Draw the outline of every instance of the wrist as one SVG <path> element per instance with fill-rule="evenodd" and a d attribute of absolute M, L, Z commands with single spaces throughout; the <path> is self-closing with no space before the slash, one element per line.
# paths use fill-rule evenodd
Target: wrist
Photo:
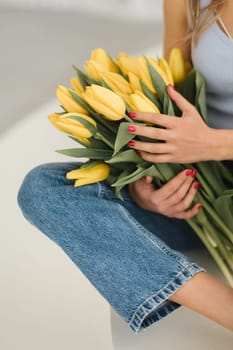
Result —
<path fill-rule="evenodd" d="M 210 160 L 220 161 L 221 160 L 232 160 L 233 158 L 233 130 L 217 129 L 211 128 L 210 131 Z"/>

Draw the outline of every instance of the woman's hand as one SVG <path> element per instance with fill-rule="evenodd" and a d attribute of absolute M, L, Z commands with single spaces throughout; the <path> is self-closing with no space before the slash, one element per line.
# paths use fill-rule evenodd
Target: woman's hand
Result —
<path fill-rule="evenodd" d="M 188 101 L 171 86 L 168 86 L 167 92 L 182 112 L 182 117 L 172 117 L 167 115 L 152 113 L 132 112 L 128 114 L 132 119 L 155 124 L 155 126 L 147 126 L 133 125 L 127 130 L 132 134 L 144 136 L 154 139 L 166 141 L 162 143 L 158 142 L 156 143 L 144 142 L 133 140 L 128 143 L 129 147 L 136 149 L 138 153 L 144 160 L 155 163 L 160 162 L 183 163 L 189 163 L 206 160 L 213 160 L 214 158 L 213 152 L 214 148 L 214 130 L 207 126 L 194 106 Z M 164 128 L 156 128 L 156 125 L 162 126 Z"/>
<path fill-rule="evenodd" d="M 128 191 L 131 198 L 137 205 L 146 210 L 159 213 L 169 217 L 184 219 L 188 219 L 196 215 L 201 207 L 201 204 L 195 204 L 191 209 L 190 207 L 199 186 L 199 182 L 193 182 L 195 171 L 189 170 L 190 169 L 180 172 L 180 173 L 159 189 L 156 189 L 152 182 L 154 177 L 146 176 L 139 180 L 128 185 Z"/>

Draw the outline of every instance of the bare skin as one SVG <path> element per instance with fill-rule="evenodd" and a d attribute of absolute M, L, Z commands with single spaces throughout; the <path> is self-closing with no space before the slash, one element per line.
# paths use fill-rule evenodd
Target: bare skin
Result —
<path fill-rule="evenodd" d="M 167 141 L 162 144 L 163 149 L 158 149 L 161 145 L 155 143 L 148 148 L 148 144 L 144 142 L 136 142 L 133 148 L 137 149 L 143 159 L 153 162 L 167 162 L 188 163 L 211 159 L 215 160 L 233 159 L 233 130 L 217 130 L 207 127 L 202 121 L 194 107 L 185 100 L 172 88 L 168 88 L 168 93 L 183 112 L 182 118 L 178 118 L 177 123 L 173 123 L 174 119 L 163 116 L 164 129 L 158 129 L 154 127 L 137 127 L 133 133 Z M 190 207 L 198 187 L 195 177 L 183 171 L 158 190 L 152 183 L 152 177 L 147 176 L 129 185 L 128 190 L 133 201 L 142 208 L 154 212 L 158 212 L 169 217 L 185 219 L 195 216 L 201 208 L 200 203 Z M 201 272 L 192 277 L 168 299 L 184 306 L 233 331 L 233 289 L 227 285 L 205 272 Z M 168 58 L 171 49 L 175 41 L 185 36 L 187 29 L 187 24 L 185 0 L 164 0 L 164 57 Z M 230 33 L 233 34 L 232 20 L 233 6 L 233 1 L 227 1 L 221 16 Z M 136 113 L 133 120 L 148 121 L 158 125 L 159 115 L 150 113 Z M 191 46 L 180 44 L 176 46 L 181 48 L 186 60 L 191 60 Z M 200 135 L 199 140 L 196 135 Z"/>

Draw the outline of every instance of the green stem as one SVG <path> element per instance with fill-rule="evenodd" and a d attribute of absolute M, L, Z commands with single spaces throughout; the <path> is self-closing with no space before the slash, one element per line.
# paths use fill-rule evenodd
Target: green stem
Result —
<path fill-rule="evenodd" d="M 232 288 L 233 286 L 233 279 L 232 274 L 229 269 L 226 265 L 217 251 L 216 248 L 212 247 L 211 243 L 208 240 L 205 236 L 201 227 L 196 223 L 190 219 L 185 220 L 189 223 L 189 224 L 194 230 L 201 240 L 206 247 L 207 249 L 214 259 L 216 263 L 222 272 L 226 279 L 229 283 Z"/>
<path fill-rule="evenodd" d="M 132 123 L 133 122 L 131 118 L 126 115 L 124 115 L 124 119 L 129 122 Z"/>
<path fill-rule="evenodd" d="M 201 196 L 201 202 L 208 213 L 209 215 L 216 224 L 226 235 L 233 244 L 233 236 L 232 232 L 225 224 L 223 220 L 214 209 L 210 206 L 208 202 L 203 195 L 202 196 L 200 191 L 199 194 L 200 198 Z"/>
<path fill-rule="evenodd" d="M 215 228 L 211 225 L 210 225 L 209 221 L 206 221 L 205 226 L 205 230 L 204 230 L 209 237 L 215 241 L 217 245 L 220 252 L 225 259 L 227 263 L 233 272 L 232 259 L 233 257 L 231 252 L 227 250 L 227 249 L 224 245 L 219 237 L 216 233 Z"/>
<path fill-rule="evenodd" d="M 114 150 L 114 146 L 111 141 L 109 141 L 106 137 L 102 135 L 98 132 L 95 134 L 95 138 L 102 141 L 112 149 Z"/>

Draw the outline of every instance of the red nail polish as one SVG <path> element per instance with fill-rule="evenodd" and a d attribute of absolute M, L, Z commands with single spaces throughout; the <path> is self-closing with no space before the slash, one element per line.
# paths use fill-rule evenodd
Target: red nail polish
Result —
<path fill-rule="evenodd" d="M 185 175 L 187 176 L 191 175 L 193 170 L 189 169 L 187 171 L 186 169 Z"/>
<path fill-rule="evenodd" d="M 194 185 L 194 189 L 196 189 L 196 190 L 200 187 L 200 183 L 199 182 L 195 182 Z"/>
<path fill-rule="evenodd" d="M 196 170 L 192 170 L 192 173 L 190 175 L 194 178 L 196 176 L 197 172 Z"/>
<path fill-rule="evenodd" d="M 142 155 L 141 152 L 137 150 L 136 152 L 139 157 L 143 156 Z"/>
<path fill-rule="evenodd" d="M 134 112 L 129 112 L 128 115 L 130 118 L 136 118 L 136 113 Z"/>
<path fill-rule="evenodd" d="M 132 140 L 130 141 L 126 144 L 130 147 L 134 147 L 135 145 L 135 141 Z"/>
<path fill-rule="evenodd" d="M 136 129 L 136 127 L 134 126 L 130 126 L 132 125 L 128 126 L 127 130 L 130 132 L 134 132 Z"/>
<path fill-rule="evenodd" d="M 203 208 L 203 205 L 202 204 L 198 204 L 197 207 L 197 209 L 199 209 Z"/>

